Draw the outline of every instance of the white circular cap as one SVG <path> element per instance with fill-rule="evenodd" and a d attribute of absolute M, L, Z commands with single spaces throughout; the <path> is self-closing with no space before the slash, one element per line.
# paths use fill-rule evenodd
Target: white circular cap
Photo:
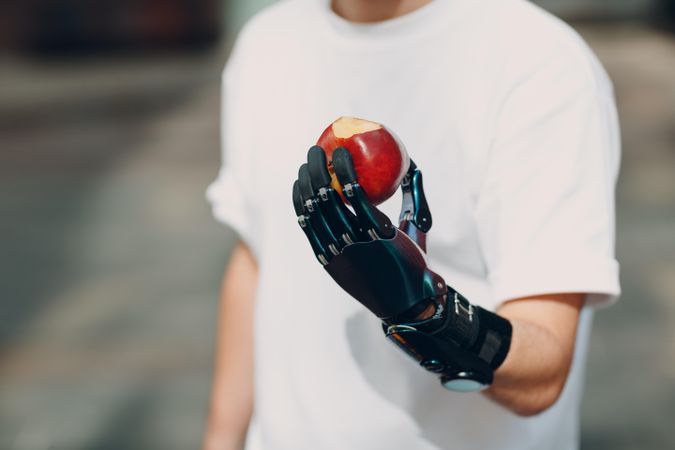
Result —
<path fill-rule="evenodd" d="M 457 378 L 455 379 L 449 380 L 443 383 L 443 387 L 449 390 L 459 392 L 471 392 L 480 391 L 488 386 L 475 380 L 467 378 Z"/>

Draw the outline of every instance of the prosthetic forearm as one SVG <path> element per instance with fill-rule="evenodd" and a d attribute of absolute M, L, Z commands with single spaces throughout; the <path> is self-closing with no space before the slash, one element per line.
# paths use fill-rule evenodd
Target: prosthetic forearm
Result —
<path fill-rule="evenodd" d="M 349 153 L 344 149 L 336 149 L 333 155 L 333 167 L 354 212 L 347 208 L 331 186 L 324 153 L 320 147 L 313 147 L 308 154 L 308 163 L 301 166 L 298 179 L 293 186 L 293 200 L 299 224 L 309 240 L 317 258 L 334 280 L 346 291 L 381 319 L 386 336 L 426 369 L 439 375 L 444 387 L 459 391 L 474 391 L 492 383 L 494 370 L 504 361 L 510 345 L 511 325 L 506 319 L 470 303 L 427 266 L 425 255 L 426 233 L 431 227 L 431 216 L 424 194 L 421 173 L 412 161 L 402 185 L 403 205 L 398 228 L 394 227 L 386 216 L 368 201 L 358 182 Z"/>

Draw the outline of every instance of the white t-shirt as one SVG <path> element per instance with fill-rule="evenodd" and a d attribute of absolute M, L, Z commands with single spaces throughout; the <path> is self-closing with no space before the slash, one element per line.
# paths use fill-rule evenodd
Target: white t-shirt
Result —
<path fill-rule="evenodd" d="M 425 190 L 435 223 L 428 236 L 429 265 L 472 302 L 492 310 L 508 299 L 546 293 L 589 292 L 589 304 L 608 303 L 619 294 L 618 265 L 614 258 L 614 189 L 619 163 L 618 129 L 611 84 L 593 54 L 571 28 L 524 0 L 437 0 L 405 16 L 377 24 L 359 25 L 346 22 L 330 10 L 328 0 L 285 0 L 257 15 L 242 31 L 224 74 L 223 169 L 207 192 L 217 218 L 235 228 L 254 253 L 260 266 L 255 322 L 255 407 L 248 445 L 249 450 L 499 449 L 504 450 L 575 449 L 578 445 L 578 411 L 592 308 L 583 309 L 572 372 L 560 400 L 546 412 L 531 418 L 520 418 L 477 393 L 465 394 L 446 392 L 437 380 L 384 339 L 378 319 L 348 295 L 321 269 L 295 219 L 290 189 L 306 153 L 327 125 L 342 114 L 383 122 L 398 134 L 425 176 Z M 394 220 L 399 216 L 399 194 L 382 207 Z"/>

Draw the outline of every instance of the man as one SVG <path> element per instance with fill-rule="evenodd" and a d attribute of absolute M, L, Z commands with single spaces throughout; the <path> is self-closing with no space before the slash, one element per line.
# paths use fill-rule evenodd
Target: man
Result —
<path fill-rule="evenodd" d="M 614 258 L 614 188 L 619 162 L 618 129 L 611 84 L 592 53 L 569 27 L 523 0 L 286 0 L 254 17 L 241 34 L 224 73 L 223 168 L 208 192 L 216 217 L 234 228 L 241 238 L 226 272 L 223 287 L 219 343 L 212 406 L 204 449 L 240 449 L 247 433 L 247 450 L 386 449 L 573 449 L 578 447 L 578 411 L 592 309 L 619 296 L 618 265 Z M 385 341 L 382 320 L 340 288 L 329 266 L 322 270 L 297 223 L 288 193 L 311 144 L 331 121 L 342 115 L 361 117 L 385 124 L 399 135 L 424 177 L 424 192 L 435 221 L 426 242 L 428 267 L 448 285 L 442 301 L 452 310 L 447 293 L 456 291 L 468 300 L 462 310 L 482 311 L 488 322 L 502 323 L 499 342 L 505 356 L 492 364 L 484 392 L 462 393 L 449 391 L 401 350 Z M 380 206 L 390 218 L 398 216 L 398 197 Z"/>

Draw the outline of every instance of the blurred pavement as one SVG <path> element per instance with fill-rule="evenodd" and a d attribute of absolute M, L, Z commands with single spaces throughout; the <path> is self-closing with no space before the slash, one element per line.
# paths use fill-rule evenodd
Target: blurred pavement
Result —
<path fill-rule="evenodd" d="M 231 232 L 213 221 L 202 193 L 218 169 L 219 73 L 228 50 L 221 48 L 206 53 L 118 57 L 56 63 L 5 59 L 0 62 L 0 410 L 0 449 L 46 450 L 151 449 L 180 450 L 199 447 L 209 391 L 219 281 L 234 239 Z M 616 84 L 624 135 L 624 159 L 619 191 L 619 254 L 625 295 L 617 305 L 596 314 L 583 415 L 583 449 L 640 450 L 675 448 L 675 220 L 675 36 L 636 25 L 584 25 L 580 30 L 604 62 Z"/>
<path fill-rule="evenodd" d="M 0 197 L 2 249 L 0 268 L 2 293 L 0 339 L 0 449 L 195 449 L 199 441 L 209 388 L 218 286 L 233 236 L 212 220 L 202 191 L 218 169 L 219 74 L 225 50 L 194 56 L 135 57 L 53 64 L 22 61 L 2 66 L 0 100 Z"/>

